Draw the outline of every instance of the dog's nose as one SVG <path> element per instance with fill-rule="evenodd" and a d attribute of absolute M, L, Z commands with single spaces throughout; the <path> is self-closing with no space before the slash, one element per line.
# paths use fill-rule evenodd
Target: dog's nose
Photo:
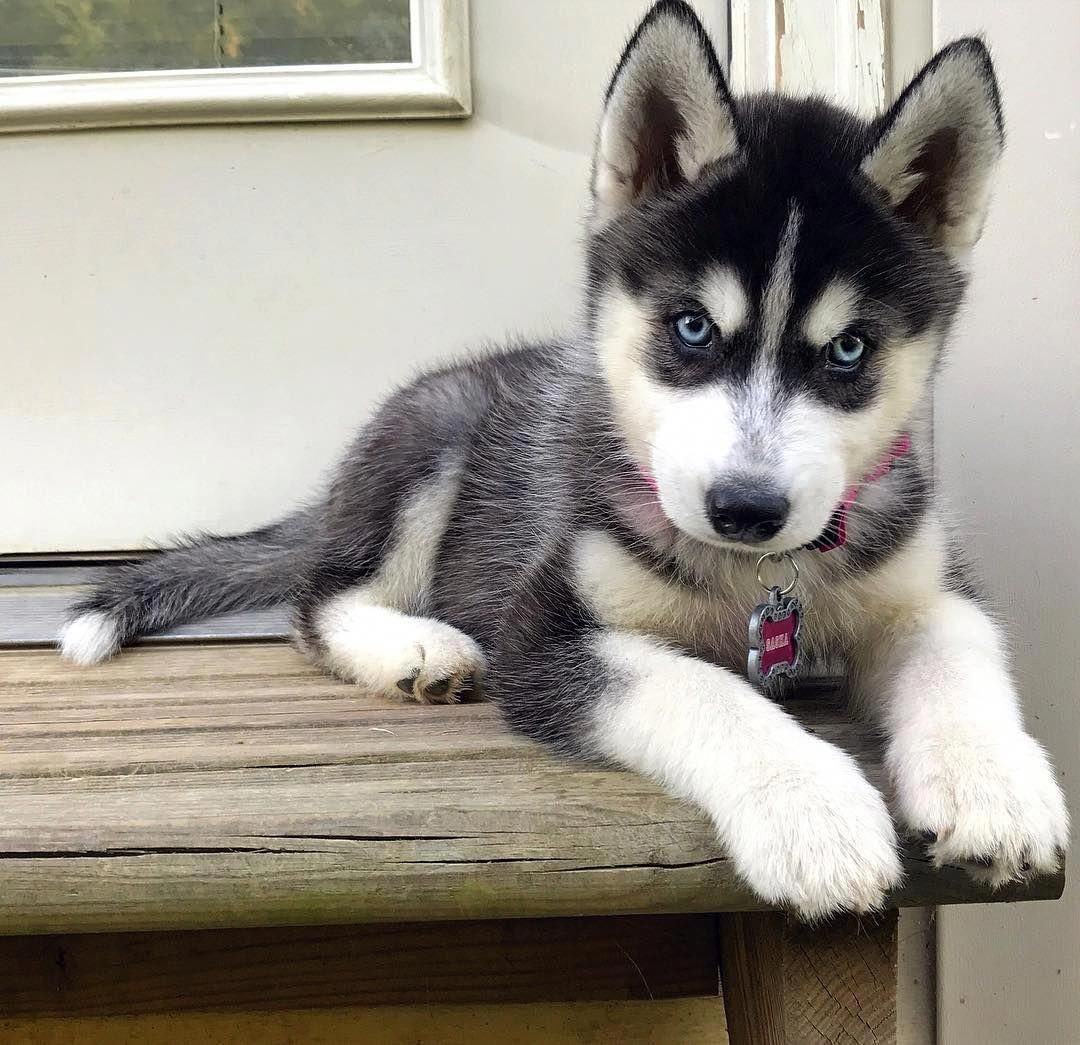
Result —
<path fill-rule="evenodd" d="M 715 484 L 706 495 L 707 513 L 712 526 L 718 534 L 729 540 L 752 544 L 767 541 L 781 530 L 788 516 L 790 505 L 787 498 L 768 486 L 758 486 L 740 483 Z"/>

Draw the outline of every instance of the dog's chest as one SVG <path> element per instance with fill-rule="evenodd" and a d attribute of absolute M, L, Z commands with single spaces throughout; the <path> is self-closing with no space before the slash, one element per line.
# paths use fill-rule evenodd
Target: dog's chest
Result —
<path fill-rule="evenodd" d="M 738 670 L 746 667 L 748 619 L 755 605 L 761 602 L 764 594 L 754 577 L 752 564 L 745 574 L 734 572 L 725 581 L 721 593 L 715 595 L 668 578 L 635 557 L 610 535 L 591 530 L 578 537 L 574 557 L 575 582 L 579 594 L 598 619 L 608 627 L 649 634 L 677 644 L 701 656 Z"/>

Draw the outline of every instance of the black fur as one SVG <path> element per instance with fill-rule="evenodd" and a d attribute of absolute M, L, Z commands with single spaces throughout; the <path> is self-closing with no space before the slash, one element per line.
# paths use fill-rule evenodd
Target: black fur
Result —
<path fill-rule="evenodd" d="M 855 381 L 831 379 L 820 365 L 822 345 L 808 345 L 799 334 L 799 320 L 830 279 L 843 276 L 872 293 L 873 308 L 851 324 L 872 346 L 917 335 L 956 311 L 963 288 L 963 276 L 947 256 L 900 221 L 858 169 L 876 136 L 870 124 L 821 100 L 762 96 L 734 102 L 744 142 L 739 162 L 723 164 L 693 186 L 674 193 L 657 194 L 592 236 L 587 255 L 590 283 L 599 287 L 615 280 L 655 304 L 655 342 L 649 359 L 657 378 L 686 389 L 718 379 L 746 381 L 758 350 L 759 316 L 753 316 L 743 330 L 688 366 L 671 334 L 668 319 L 679 312 L 703 307 L 686 293 L 700 274 L 721 263 L 736 270 L 754 301 L 760 300 L 792 203 L 797 204 L 802 218 L 794 277 L 795 301 L 782 351 L 784 380 L 790 393 L 807 392 L 844 409 L 865 407 L 875 392 L 880 361 L 872 359 Z"/>

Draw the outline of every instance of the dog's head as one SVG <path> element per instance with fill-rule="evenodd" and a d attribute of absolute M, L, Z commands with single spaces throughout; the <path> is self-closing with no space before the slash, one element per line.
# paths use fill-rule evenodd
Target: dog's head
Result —
<path fill-rule="evenodd" d="M 594 158 L 592 219 L 588 244 L 591 330 L 619 433 L 638 467 L 653 484 L 668 520 L 688 536 L 716 544 L 762 551 L 800 548 L 822 535 L 844 490 L 870 471 L 905 428 L 928 386 L 963 288 L 963 260 L 980 233 L 1003 136 L 998 90 L 989 56 L 981 41 L 965 38 L 946 47 L 919 73 L 888 112 L 871 123 L 822 101 L 765 96 L 732 98 L 709 38 L 688 6 L 674 0 L 660 0 L 627 45 L 608 90 Z"/>

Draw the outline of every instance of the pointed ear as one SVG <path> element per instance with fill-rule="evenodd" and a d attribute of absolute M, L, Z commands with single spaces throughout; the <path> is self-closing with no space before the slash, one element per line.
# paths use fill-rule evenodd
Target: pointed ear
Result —
<path fill-rule="evenodd" d="M 710 39 L 692 9 L 680 0 L 660 0 L 647 14 L 627 44 L 608 89 L 595 152 L 592 182 L 595 219 L 602 222 L 649 196 L 694 181 L 709 164 L 735 155 L 739 147 L 732 101 Z"/>
<path fill-rule="evenodd" d="M 963 38 L 943 48 L 912 81 L 890 110 L 872 127 L 872 144 L 862 164 L 862 171 L 882 190 L 898 213 L 951 254 L 960 258 L 978 241 L 985 218 L 993 176 L 1003 150 L 1004 136 L 1000 96 L 989 52 L 980 39 Z"/>

